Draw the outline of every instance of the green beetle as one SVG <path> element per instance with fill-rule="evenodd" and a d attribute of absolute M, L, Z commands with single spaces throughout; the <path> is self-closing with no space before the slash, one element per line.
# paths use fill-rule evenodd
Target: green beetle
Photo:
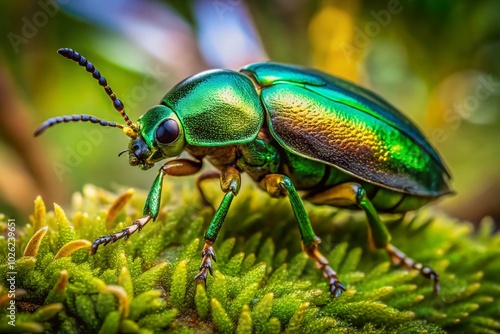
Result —
<path fill-rule="evenodd" d="M 245 66 L 238 72 L 227 70 L 210 70 L 185 79 L 168 92 L 159 105 L 150 109 L 133 124 L 126 114 L 123 105 L 94 66 L 78 53 L 70 49 L 59 49 L 59 53 L 86 68 L 105 90 L 126 122 L 126 126 L 85 115 L 66 116 L 49 119 L 35 131 L 37 136 L 50 126 L 63 122 L 84 121 L 122 129 L 131 139 L 128 149 L 130 165 L 146 170 L 161 160 L 172 158 L 161 167 L 147 198 L 142 217 L 121 231 L 95 240 L 89 253 L 94 254 L 99 247 L 129 236 L 157 218 L 159 212 L 163 175 L 179 176 L 192 175 L 199 171 L 205 158 L 218 170 L 202 173 L 197 182 L 203 201 L 208 204 L 199 184 L 206 179 L 219 178 L 224 197 L 206 231 L 201 266 L 196 279 L 205 282 L 215 257 L 213 246 L 233 199 L 240 190 L 240 173 L 245 172 L 272 197 L 288 196 L 297 221 L 305 251 L 327 278 L 332 296 L 339 296 L 346 289 L 317 247 L 321 240 L 314 233 L 298 192 L 304 191 L 302 198 L 315 204 L 360 208 L 366 213 L 373 247 L 387 251 L 393 262 L 406 268 L 419 270 L 422 275 L 432 280 L 435 294 L 440 290 L 438 274 L 434 270 L 411 259 L 390 243 L 390 235 L 377 212 L 404 212 L 416 209 L 450 192 L 450 174 L 441 158 L 415 125 L 381 97 L 354 84 L 316 70 L 276 63 L 256 63 Z M 176 158 L 183 151 L 189 152 L 193 159 Z"/>

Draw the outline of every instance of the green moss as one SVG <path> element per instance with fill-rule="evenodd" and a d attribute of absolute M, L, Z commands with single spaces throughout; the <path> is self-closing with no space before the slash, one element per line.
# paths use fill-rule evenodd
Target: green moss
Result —
<path fill-rule="evenodd" d="M 431 283 L 415 273 L 392 267 L 384 251 L 371 251 L 368 246 L 365 217 L 360 213 L 306 204 L 315 231 L 323 240 L 320 246 L 348 290 L 337 299 L 330 298 L 326 281 L 301 250 L 300 239 L 292 212 L 286 199 L 275 200 L 251 186 L 245 188 L 234 202 L 215 247 L 218 261 L 214 263 L 214 276 L 208 276 L 206 289 L 194 281 L 201 259 L 202 237 L 211 212 L 197 203 L 191 190 L 175 193 L 165 193 L 165 206 L 156 222 L 151 222 L 140 233 L 100 249 L 95 256 L 89 256 L 87 242 L 128 225 L 139 216 L 146 196 L 140 192 L 120 197 L 88 185 L 81 194 L 75 195 L 72 208 L 67 215 L 58 205 L 48 213 L 42 199 L 36 199 L 30 226 L 18 231 L 15 263 L 17 296 L 16 328 L 3 321 L 0 325 L 0 332 L 55 332 L 150 333 L 170 331 L 181 333 L 276 333 L 280 332 L 295 333 L 444 333 L 500 333 L 500 282 L 500 236 L 492 231 L 492 222 L 486 219 L 475 234 L 469 224 L 453 220 L 428 208 L 402 218 L 391 216 L 385 218 L 394 244 L 420 262 L 432 265 L 440 274 L 443 290 L 438 297 L 433 297 Z M 7 240 L 0 238 L 0 275 L 7 278 Z M 3 279 L 0 294 L 0 317 L 6 320 L 8 300 L 7 282 Z M 31 239 L 43 227 L 48 232 Z M 215 191 L 210 196 L 214 202 L 219 200 Z M 2 221 L 0 227 L 4 232 L 8 222 Z M 163 189 L 174 189 L 167 184 Z"/>

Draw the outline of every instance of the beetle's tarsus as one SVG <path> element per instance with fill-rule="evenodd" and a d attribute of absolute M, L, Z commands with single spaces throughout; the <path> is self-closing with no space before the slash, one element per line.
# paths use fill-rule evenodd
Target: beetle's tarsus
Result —
<path fill-rule="evenodd" d="M 339 284 L 330 284 L 330 293 L 332 298 L 335 298 L 340 296 L 346 289 L 344 285 L 338 281 L 336 282 Z"/>
<path fill-rule="evenodd" d="M 140 232 L 145 225 L 151 220 L 152 216 L 148 215 L 134 221 L 130 226 L 126 227 L 120 231 L 109 235 L 100 237 L 95 240 L 92 245 L 89 251 L 89 254 L 92 255 L 96 253 L 100 245 L 106 246 L 110 243 L 113 243 L 123 238 L 126 240 L 135 232 Z"/>
<path fill-rule="evenodd" d="M 419 271 L 421 275 L 433 282 L 433 291 L 434 295 L 439 295 L 441 288 L 440 289 L 439 275 L 429 266 L 425 266 L 408 257 L 408 256 L 398 249 L 391 244 L 386 245 L 386 250 L 391 258 L 392 262 L 396 265 L 402 266 L 404 268 L 409 270 L 413 269 Z"/>
<path fill-rule="evenodd" d="M 204 283 L 206 286 L 206 279 L 208 275 L 208 271 L 213 277 L 212 259 L 216 263 L 216 258 L 214 250 L 212 246 L 212 242 L 206 240 L 202 253 L 202 261 L 199 268 L 199 272 L 194 279 Z"/>
<path fill-rule="evenodd" d="M 330 293 L 333 298 L 338 297 L 342 294 L 343 291 L 346 291 L 346 287 L 340 282 L 335 271 L 330 267 L 327 259 L 318 251 L 317 246 L 322 241 L 318 238 L 316 238 L 316 242 L 310 246 L 304 246 L 304 249 L 308 256 L 314 261 L 315 265 L 318 269 L 322 270 L 324 277 L 328 280 Z"/>
<path fill-rule="evenodd" d="M 342 294 L 343 291 L 346 291 L 346 287 L 339 281 L 335 271 L 328 265 L 326 265 L 323 270 L 323 274 L 328 280 L 330 288 L 330 293 L 333 298 L 338 297 Z"/>
<path fill-rule="evenodd" d="M 338 297 L 344 292 L 342 291 L 346 291 L 346 287 L 340 282 L 337 276 L 335 271 L 328 265 L 327 265 L 321 270 L 323 270 L 323 274 L 328 280 L 330 288 L 330 293 L 333 298 Z"/>
<path fill-rule="evenodd" d="M 425 277 L 429 279 L 433 282 L 433 292 L 435 296 L 439 295 L 441 289 L 440 287 L 439 276 L 431 267 L 427 266 L 423 266 L 420 270 L 421 274 Z"/>
<path fill-rule="evenodd" d="M 213 247 L 209 246 L 210 247 L 205 247 L 207 246 L 206 244 L 202 252 L 202 257 L 206 257 L 207 256 L 209 257 L 208 260 L 213 259 L 214 262 L 216 262 L 216 258 L 215 253 Z"/>

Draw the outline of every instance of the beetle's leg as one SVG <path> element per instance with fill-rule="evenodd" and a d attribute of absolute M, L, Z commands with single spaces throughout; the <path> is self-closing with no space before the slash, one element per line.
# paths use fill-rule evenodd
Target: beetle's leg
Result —
<path fill-rule="evenodd" d="M 263 180 L 263 186 L 272 197 L 277 197 L 284 193 L 288 195 L 294 214 L 298 223 L 304 249 L 307 254 L 314 262 L 317 267 L 322 270 L 323 274 L 328 280 L 332 297 L 337 297 L 345 290 L 345 286 L 339 281 L 336 273 L 329 265 L 328 261 L 319 251 L 317 247 L 321 240 L 315 235 L 308 217 L 302 202 L 297 192 L 290 179 L 286 176 L 278 174 L 267 174 Z"/>
<path fill-rule="evenodd" d="M 152 216 L 146 214 L 146 216 L 136 220 L 131 224 L 133 225 L 128 226 L 119 232 L 114 233 L 109 235 L 100 237 L 95 239 L 89 251 L 89 254 L 92 255 L 96 253 L 98 249 L 99 245 L 105 246 L 109 243 L 113 243 L 122 238 L 128 238 L 132 234 L 137 231 L 139 231 L 151 220 Z"/>
<path fill-rule="evenodd" d="M 216 239 L 224 221 L 230 206 L 233 199 L 238 193 L 240 188 L 241 182 L 240 172 L 235 168 L 231 166 L 227 166 L 220 172 L 220 183 L 222 191 L 226 193 L 214 215 L 204 235 L 205 244 L 202 253 L 202 260 L 199 268 L 199 272 L 194 278 L 205 283 L 209 271 L 212 275 L 212 260 L 216 261 L 215 253 L 212 246 Z"/>
<path fill-rule="evenodd" d="M 202 182 L 206 180 L 215 179 L 219 179 L 220 177 L 220 171 L 213 170 L 209 170 L 204 172 L 197 178 L 196 184 L 197 188 L 202 200 L 203 205 L 211 207 L 213 212 L 215 212 L 215 208 L 212 203 L 208 200 L 201 186 Z"/>
<path fill-rule="evenodd" d="M 105 236 L 97 238 L 93 243 L 89 251 L 91 255 L 96 253 L 100 244 L 106 245 L 109 243 L 113 243 L 122 238 L 127 238 L 132 234 L 140 230 L 151 220 L 155 221 L 159 213 L 163 178 L 165 174 L 173 176 L 182 176 L 191 175 L 199 171 L 203 164 L 200 162 L 184 159 L 177 159 L 168 162 L 161 167 L 154 181 L 147 198 L 143 211 L 144 217 L 136 220 L 130 226 L 126 227 L 121 231 Z"/>
<path fill-rule="evenodd" d="M 370 239 L 372 246 L 378 249 L 385 249 L 389 255 L 394 264 L 400 265 L 406 269 L 413 269 L 417 270 L 425 277 L 433 281 L 434 294 L 438 294 L 440 290 L 439 277 L 437 273 L 430 267 L 417 262 L 410 258 L 390 243 L 391 237 L 385 225 L 381 220 L 375 208 L 367 196 L 366 192 L 360 184 L 349 182 L 338 185 L 320 193 L 304 197 L 309 201 L 316 204 L 323 204 L 339 206 L 358 205 L 366 214 L 368 219 Z"/>

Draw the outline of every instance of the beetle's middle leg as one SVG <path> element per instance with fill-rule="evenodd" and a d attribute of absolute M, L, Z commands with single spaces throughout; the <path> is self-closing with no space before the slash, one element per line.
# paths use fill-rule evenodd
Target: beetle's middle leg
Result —
<path fill-rule="evenodd" d="M 329 283 L 332 297 L 337 297 L 345 290 L 345 286 L 339 281 L 336 273 L 329 265 L 328 261 L 319 251 L 317 247 L 321 240 L 315 234 L 313 230 L 309 219 L 302 202 L 291 180 L 287 176 L 279 174 L 267 174 L 261 182 L 264 189 L 273 197 L 278 197 L 281 195 L 287 194 L 295 216 L 298 223 L 304 250 L 307 254 L 314 262 L 317 267 L 322 270 Z"/>
<path fill-rule="evenodd" d="M 399 265 L 407 269 L 413 269 L 417 270 L 425 277 L 433 281 L 434 294 L 438 294 L 440 290 L 439 277 L 437 273 L 430 267 L 417 262 L 409 257 L 390 243 L 390 235 L 385 225 L 381 220 L 374 206 L 368 198 L 364 189 L 360 184 L 352 182 L 348 182 L 336 186 L 322 192 L 303 197 L 314 204 L 322 204 L 338 206 L 343 206 L 356 205 L 363 209 L 368 219 L 369 226 L 370 240 L 373 246 L 378 249 L 385 249 L 389 255 L 394 264 Z"/>
<path fill-rule="evenodd" d="M 216 258 L 214 250 L 212 246 L 216 239 L 224 221 L 233 199 L 238 194 L 241 183 L 241 178 L 240 173 L 234 166 L 226 166 L 220 173 L 220 185 L 222 190 L 225 194 L 206 231 L 204 236 L 205 244 L 202 253 L 202 261 L 199 268 L 199 272 L 195 277 L 195 279 L 205 283 L 208 273 L 212 274 L 212 260 L 216 262 Z"/>
<path fill-rule="evenodd" d="M 213 204 L 209 201 L 206 195 L 201 186 L 204 181 L 208 180 L 219 179 L 220 177 L 220 171 L 216 170 L 208 170 L 204 172 L 197 178 L 196 183 L 196 185 L 202 201 L 202 204 L 211 208 L 213 212 L 211 213 L 215 213 L 215 208 Z"/>

